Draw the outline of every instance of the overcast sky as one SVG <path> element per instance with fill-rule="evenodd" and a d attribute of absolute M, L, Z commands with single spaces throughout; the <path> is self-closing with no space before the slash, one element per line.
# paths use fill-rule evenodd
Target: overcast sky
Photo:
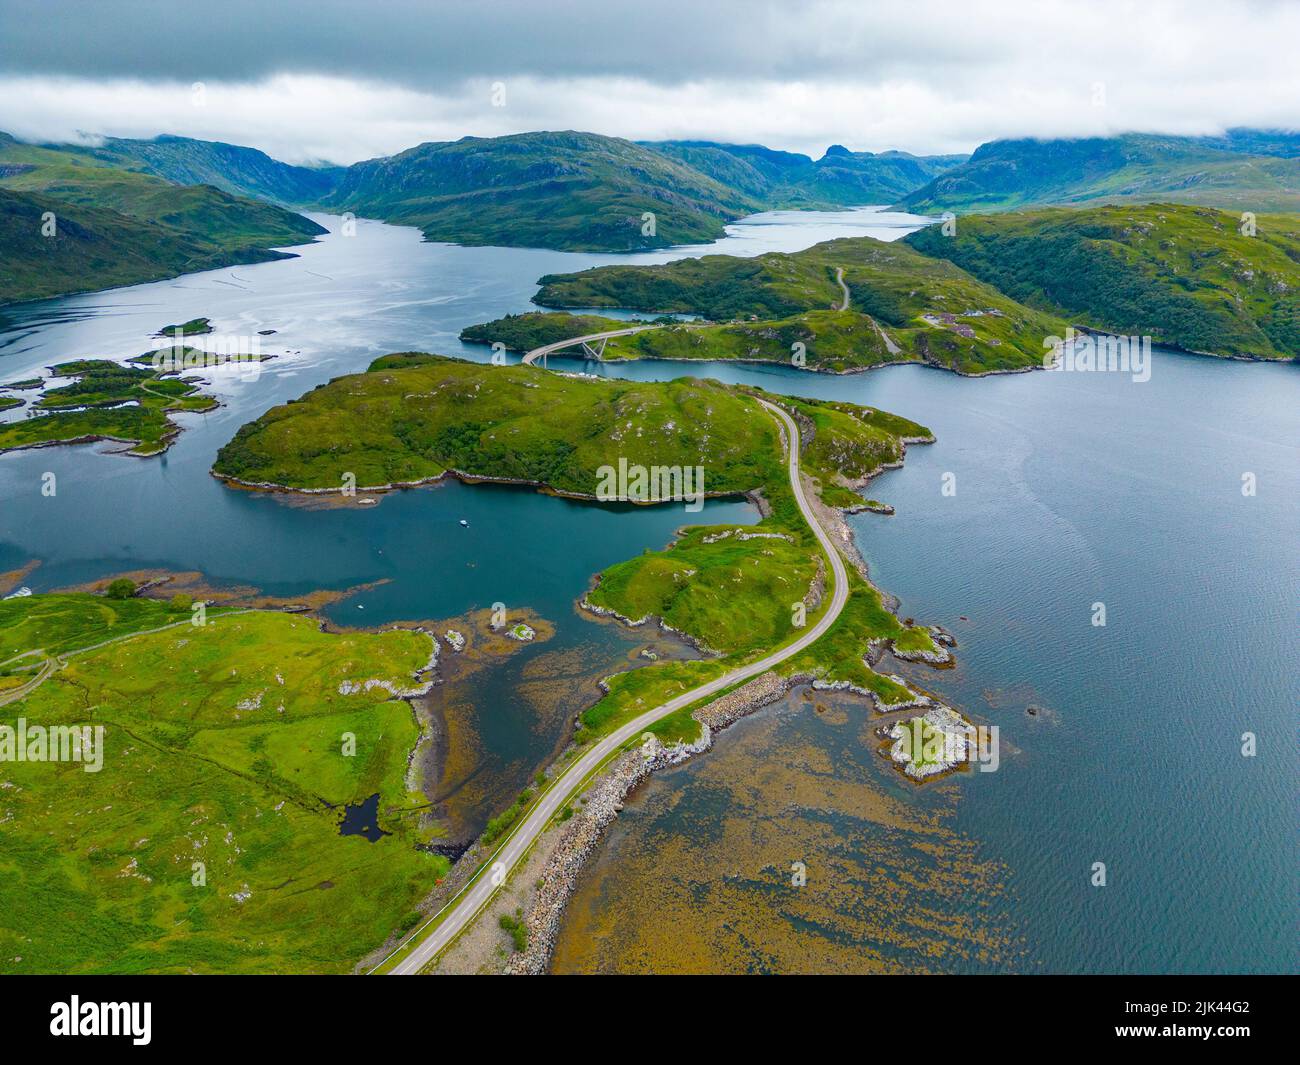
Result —
<path fill-rule="evenodd" d="M 1211 134 L 1231 125 L 1300 128 L 1300 4 L 1293 0 L 1148 2 L 1019 0 L 763 2 L 759 0 L 312 0 L 213 0 L 209 3 L 145 0 L 0 0 L 0 129 L 28 139 L 61 140 L 97 135 L 140 136 L 173 133 L 252 145 L 288 161 L 352 162 L 434 140 L 542 129 L 580 129 L 638 139 L 697 138 L 764 144 L 819 155 L 832 142 L 858 150 L 965 151 L 997 137 L 1090 135 L 1137 130 Z"/>

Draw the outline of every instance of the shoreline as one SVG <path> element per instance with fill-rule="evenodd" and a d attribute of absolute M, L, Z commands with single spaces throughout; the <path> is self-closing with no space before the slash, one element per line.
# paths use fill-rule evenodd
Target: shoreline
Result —
<path fill-rule="evenodd" d="M 606 831 L 638 786 L 657 770 L 679 765 L 711 749 L 716 735 L 743 718 L 783 698 L 802 684 L 814 691 L 843 691 L 864 699 L 871 713 L 888 725 L 906 711 L 949 709 L 945 703 L 897 678 L 915 697 L 899 703 L 885 703 L 877 693 L 845 681 L 828 682 L 802 670 L 784 676 L 770 669 L 694 711 L 691 716 L 700 726 L 700 737 L 695 742 L 666 745 L 655 738 L 620 755 L 603 769 L 576 798 L 568 821 L 552 822 L 559 835 L 538 837 L 530 853 L 507 884 L 523 894 L 521 923 L 527 934 L 527 948 L 511 953 L 495 971 L 510 975 L 544 975 L 548 970 L 564 915 L 590 857 L 601 847 Z M 877 587 L 870 579 L 867 564 L 844 517 L 845 510 L 827 505 L 809 486 L 809 499 L 830 535 L 838 534 L 847 561 L 880 596 L 883 607 L 896 615 L 902 601 Z M 922 663 L 941 670 L 955 665 L 955 638 L 940 625 L 928 626 L 939 651 L 898 652 L 890 639 L 871 640 L 863 652 L 863 659 L 874 668 L 887 649 L 901 660 Z M 585 592 L 578 608 L 637 630 L 658 619 L 650 616 L 636 622 L 588 602 Z M 904 453 L 896 463 L 883 464 L 859 480 L 863 486 L 884 470 L 902 467 L 908 443 L 935 443 L 934 436 L 903 441 Z M 464 883 L 474 874 L 474 869 L 457 861 L 448 881 Z M 545 771 L 551 777 L 576 748 L 570 742 Z M 471 935 L 493 912 L 490 906 L 466 929 L 462 939 Z M 907 777 L 916 786 L 949 776 L 947 772 L 918 779 Z M 472 859 L 484 849 L 477 838 L 464 852 Z M 433 964 L 432 973 L 458 946 L 453 942 Z M 888 746 L 880 746 L 876 752 L 887 758 Z M 532 877 L 531 885 L 518 878 Z"/>
<path fill-rule="evenodd" d="M 595 494 L 555 488 L 543 482 L 522 478 L 501 477 L 469 473 L 451 468 L 440 473 L 416 480 L 394 482 L 370 486 L 357 485 L 346 494 L 372 493 L 379 495 L 431 486 L 452 478 L 465 485 L 492 484 L 531 488 L 541 494 L 566 499 L 603 504 L 614 502 L 649 507 L 682 502 L 678 500 L 648 500 L 622 499 L 610 501 L 602 500 Z M 231 487 L 240 490 L 290 496 L 335 496 L 345 494 L 343 487 L 313 488 L 298 487 L 272 482 L 257 482 L 248 480 L 210 468 L 209 475 Z M 763 509 L 758 490 L 752 489 L 744 491 L 702 492 L 704 499 L 744 499 L 759 508 L 761 514 Z"/>

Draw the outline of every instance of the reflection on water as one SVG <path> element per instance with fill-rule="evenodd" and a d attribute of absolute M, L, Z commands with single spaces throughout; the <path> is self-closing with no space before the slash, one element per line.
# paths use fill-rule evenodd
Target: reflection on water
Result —
<path fill-rule="evenodd" d="M 378 827 L 378 812 L 379 792 L 357 803 L 345 805 L 339 831 L 342 836 L 360 835 L 372 843 L 389 834 Z"/>

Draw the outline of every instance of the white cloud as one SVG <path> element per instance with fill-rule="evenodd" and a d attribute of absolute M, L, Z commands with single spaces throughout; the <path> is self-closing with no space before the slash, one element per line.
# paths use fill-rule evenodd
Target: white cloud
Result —
<path fill-rule="evenodd" d="M 163 63 L 142 67 L 150 77 L 68 76 L 34 60 L 0 71 L 0 127 L 25 138 L 59 140 L 86 134 L 144 136 L 167 132 L 253 145 L 289 161 L 324 159 L 340 162 L 391 153 L 424 140 L 574 127 L 638 139 L 693 138 L 754 142 L 818 154 L 831 142 L 871 151 L 897 147 L 919 152 L 964 151 L 994 137 L 1086 135 L 1138 130 L 1207 134 L 1234 125 L 1300 128 L 1300 74 L 1285 45 L 1300 38 L 1300 5 L 1263 3 L 938 4 L 925 0 L 871 6 L 827 0 L 812 5 L 750 5 L 747 19 L 694 2 L 676 23 L 661 10 L 656 24 L 607 4 L 549 9 L 547 28 L 524 6 L 502 20 L 488 4 L 441 10 L 445 32 L 420 37 L 418 8 L 377 8 L 367 25 L 383 30 L 391 48 L 374 47 L 361 29 L 345 44 L 322 37 L 317 58 L 307 49 L 259 52 L 268 36 L 243 28 L 249 44 L 239 61 L 243 81 L 205 75 L 201 63 L 183 77 Z M 413 19 L 410 36 L 431 55 L 415 64 L 401 29 Z M 491 106 L 491 83 L 505 82 L 507 107 Z M 205 103 L 197 106 L 190 87 L 195 78 L 206 84 Z M 472 63 L 450 51 L 480 48 Z M 1094 104 L 1096 84 L 1103 86 L 1104 105 Z"/>

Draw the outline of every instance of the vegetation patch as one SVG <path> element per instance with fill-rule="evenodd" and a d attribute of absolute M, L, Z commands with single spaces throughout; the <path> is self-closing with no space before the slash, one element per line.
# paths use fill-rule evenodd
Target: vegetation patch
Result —
<path fill-rule="evenodd" d="M 6 825 L 0 858 L 0 971 L 19 972 L 341 972 L 415 918 L 414 907 L 449 867 L 446 859 L 421 849 L 420 813 L 428 803 L 406 789 L 407 757 L 419 734 L 410 706 L 391 693 L 412 688 L 431 653 L 430 637 L 410 630 L 326 635 L 308 618 L 254 611 L 212 616 L 203 628 L 185 624 L 133 636 L 72 656 L 26 697 L 0 707 L 0 722 L 104 726 L 103 769 L 88 774 L 80 763 L 7 762 L 0 766 L 0 818 Z M 169 618 L 163 603 L 69 594 L 0 603 L 0 639 L 5 649 L 72 649 Z M 377 842 L 338 832 L 344 806 L 379 794 Z"/>
<path fill-rule="evenodd" d="M 74 378 L 70 383 L 46 390 L 34 404 L 26 419 L 0 424 L 0 452 L 35 446 L 106 439 L 134 443 L 129 453 L 145 457 L 163 452 L 181 429 L 168 416 L 174 412 L 202 412 L 218 406 L 214 397 L 201 393 L 196 383 L 140 365 L 124 365 L 109 360 L 81 359 L 51 367 L 56 376 Z"/>
<path fill-rule="evenodd" d="M 349 472 L 360 488 L 429 481 L 452 469 L 471 476 L 533 483 L 576 495 L 594 496 L 602 484 L 600 468 L 626 459 L 631 466 L 705 467 L 704 489 L 710 494 L 743 493 L 767 483 L 779 462 L 776 426 L 752 399 L 717 382 L 686 378 L 669 382 L 598 381 L 548 373 L 539 367 L 479 365 L 435 355 L 406 354 L 381 357 L 366 373 L 338 378 L 248 424 L 219 452 L 213 469 L 219 476 L 298 489 L 338 489 Z"/>
<path fill-rule="evenodd" d="M 199 317 L 177 324 L 165 326 L 154 335 L 161 337 L 203 335 L 209 334 L 214 331 L 209 318 L 205 317 Z"/>
<path fill-rule="evenodd" d="M 142 171 L 136 163 L 89 147 L 28 145 L 0 132 L 0 246 L 6 250 L 0 269 L 0 304 L 156 280 L 188 272 L 286 257 L 272 248 L 302 243 L 326 231 L 320 225 L 281 207 L 246 199 L 203 183 L 181 184 Z"/>
<path fill-rule="evenodd" d="M 1044 336 L 1063 334 L 1065 321 L 1020 303 L 942 258 L 921 254 L 907 244 L 864 237 L 832 240 L 797 253 L 772 253 L 755 257 L 706 256 L 658 266 L 607 266 L 576 273 L 542 277 L 537 302 L 550 307 L 617 307 L 652 313 L 694 313 L 712 324 L 684 323 L 608 340 L 605 358 L 638 357 L 758 360 L 844 373 L 895 362 L 923 362 L 971 375 L 1041 366 Z M 553 323 L 529 322 L 533 329 L 554 328 Z M 839 279 L 849 291 L 849 307 L 841 309 L 845 294 Z"/>
<path fill-rule="evenodd" d="M 948 259 L 1015 298 L 1088 326 L 1125 335 L 1150 336 L 1156 341 L 1203 353 L 1276 359 L 1300 355 L 1300 219 L 1266 215 L 1255 219 L 1255 235 L 1244 235 L 1241 215 L 1204 207 L 1158 204 L 1049 209 L 963 218 L 954 237 L 945 237 L 932 227 L 904 239 L 922 252 Z"/>

